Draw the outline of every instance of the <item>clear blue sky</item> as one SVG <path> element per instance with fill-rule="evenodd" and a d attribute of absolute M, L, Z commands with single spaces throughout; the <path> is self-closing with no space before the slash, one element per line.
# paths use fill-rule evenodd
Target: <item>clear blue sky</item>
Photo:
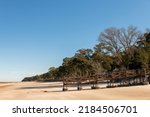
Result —
<path fill-rule="evenodd" d="M 100 32 L 107 28 L 112 27 L 126 27 L 130 25 L 136 26 L 141 30 L 146 28 L 150 28 L 150 0 L 0 0 L 0 81 L 18 81 L 22 80 L 26 76 L 30 76 L 42 73 L 47 72 L 49 67 L 53 66 L 57 66 L 61 65 L 63 58 L 73 56 L 75 52 L 79 49 L 84 48 L 92 48 L 98 43 L 97 39 Z"/>

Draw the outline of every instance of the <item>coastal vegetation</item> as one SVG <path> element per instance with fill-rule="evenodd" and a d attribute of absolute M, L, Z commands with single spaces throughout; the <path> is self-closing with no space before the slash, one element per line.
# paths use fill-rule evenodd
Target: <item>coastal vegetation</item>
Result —
<path fill-rule="evenodd" d="M 25 78 L 21 81 L 59 81 L 66 77 L 70 78 L 73 77 L 88 77 L 94 74 L 111 73 L 116 69 L 120 70 L 124 69 L 129 70 L 144 69 L 149 70 L 150 68 L 150 31 L 148 30 L 147 30 L 143 33 L 139 31 L 137 27 L 133 26 L 130 26 L 126 28 L 116 28 L 112 27 L 104 30 L 104 31 L 100 33 L 98 40 L 98 42 L 93 49 L 79 49 L 72 57 L 68 57 L 64 58 L 62 63 L 63 64 L 58 67 L 49 67 L 48 72 L 43 74 Z"/>

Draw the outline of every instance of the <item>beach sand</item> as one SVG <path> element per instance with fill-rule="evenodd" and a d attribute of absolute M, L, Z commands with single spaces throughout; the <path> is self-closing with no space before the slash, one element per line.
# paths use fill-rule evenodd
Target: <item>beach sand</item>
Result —
<path fill-rule="evenodd" d="M 0 100 L 149 100 L 150 98 L 150 85 L 139 86 L 125 87 L 111 88 L 107 88 L 97 89 L 91 90 L 90 86 L 87 86 L 83 87 L 83 90 L 79 91 L 76 90 L 76 87 L 71 87 L 67 88 L 70 90 L 63 92 L 62 89 L 62 82 L 13 82 L 11 83 L 0 83 Z"/>

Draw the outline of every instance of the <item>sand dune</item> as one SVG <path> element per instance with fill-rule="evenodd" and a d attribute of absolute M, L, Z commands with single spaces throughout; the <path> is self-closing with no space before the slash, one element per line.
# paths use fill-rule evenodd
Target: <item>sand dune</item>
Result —
<path fill-rule="evenodd" d="M 17 82 L 13 83 L 0 83 L 0 100 L 130 100 L 149 100 L 150 98 L 150 85 L 140 86 L 125 87 L 115 88 L 107 88 L 92 90 L 88 87 L 87 86 L 83 87 L 83 90 L 79 91 L 76 90 L 76 87 L 71 87 L 70 86 L 69 91 L 63 92 L 62 89 L 62 83 L 60 82 L 38 83 L 40 82 Z"/>

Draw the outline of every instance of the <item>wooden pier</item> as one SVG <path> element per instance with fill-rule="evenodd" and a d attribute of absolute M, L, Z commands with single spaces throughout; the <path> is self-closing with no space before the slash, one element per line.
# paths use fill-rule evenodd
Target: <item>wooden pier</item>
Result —
<path fill-rule="evenodd" d="M 90 86 L 92 90 L 93 89 L 97 89 L 99 88 L 98 85 L 100 82 L 107 82 L 107 86 L 108 88 L 117 87 L 125 86 L 142 85 L 146 85 L 150 83 L 150 70 L 141 69 L 137 69 L 135 70 L 122 70 L 114 71 L 110 73 L 108 73 L 94 74 L 87 77 L 64 77 L 63 80 L 63 91 L 67 91 L 69 86 L 73 87 L 77 87 L 77 90 L 82 90 L 82 87 L 85 85 Z"/>

